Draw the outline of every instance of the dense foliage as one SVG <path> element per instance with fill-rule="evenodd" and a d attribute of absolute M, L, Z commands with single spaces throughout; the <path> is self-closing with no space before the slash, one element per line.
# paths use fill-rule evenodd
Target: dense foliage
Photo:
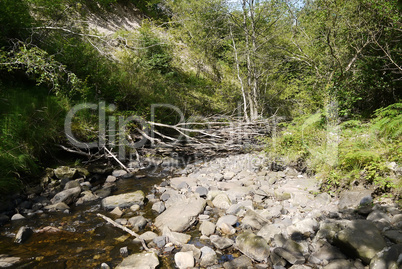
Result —
<path fill-rule="evenodd" d="M 363 179 L 370 183 L 380 184 L 383 191 L 398 187 L 390 178 L 389 163 L 400 165 L 402 74 L 402 36 L 401 7 L 396 0 L 331 0 L 299 1 L 277 0 L 262 1 L 190 0 L 182 1 L 160 0 L 79 0 L 1 0 L 0 5 L 0 93 L 1 100 L 0 192 L 23 185 L 20 181 L 40 173 L 44 153 L 51 153 L 57 144 L 65 142 L 62 134 L 64 114 L 76 103 L 105 101 L 117 105 L 116 115 L 138 115 L 149 117 L 151 103 L 167 103 L 177 106 L 188 116 L 241 112 L 246 121 L 275 114 L 293 119 L 281 136 L 270 140 L 269 151 L 276 156 L 287 156 L 290 162 L 301 167 L 307 163 L 313 171 L 322 173 L 327 187 L 342 185 L 340 178 L 346 177 L 350 181 Z M 97 118 L 83 113 L 74 125 L 74 131 L 83 139 L 91 140 L 97 133 L 92 131 Z M 161 121 L 175 122 L 177 115 L 160 110 L 156 118 Z M 341 139 L 336 148 L 331 148 L 329 133 L 334 133 Z M 333 149 L 339 152 L 335 161 Z M 127 21 L 138 26 L 128 26 Z"/>

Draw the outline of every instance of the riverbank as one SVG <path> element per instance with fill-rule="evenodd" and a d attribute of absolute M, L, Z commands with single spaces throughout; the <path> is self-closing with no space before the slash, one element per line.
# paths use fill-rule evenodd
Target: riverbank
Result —
<path fill-rule="evenodd" d="M 1 228 L 1 239 L 8 247 L 1 249 L 0 254 L 9 256 L 0 258 L 0 266 L 14 257 L 15 267 L 25 265 L 34 268 L 44 268 L 52 264 L 65 268 L 72 268 L 78 264 L 87 268 L 136 268 L 140 266 L 167 268 L 174 266 L 181 268 L 195 267 L 222 268 L 333 268 L 385 268 L 381 264 L 385 261 L 397 267 L 402 240 L 401 211 L 390 199 L 372 199 L 373 190 L 362 186 L 356 186 L 337 197 L 319 191 L 319 181 L 289 167 L 272 167 L 265 155 L 254 153 L 217 158 L 213 160 L 191 164 L 170 174 L 166 173 L 152 179 L 152 171 L 139 171 L 131 176 L 122 171 L 107 171 L 95 181 L 91 172 L 87 178 L 65 180 L 63 190 L 56 193 L 48 202 L 42 201 L 44 207 L 31 214 L 35 204 L 29 209 L 20 212 L 25 219 L 12 221 Z M 99 212 L 111 217 L 114 221 L 135 231 L 144 240 L 149 251 L 144 251 L 140 242 L 96 216 Z M 31 252 L 30 259 L 18 257 L 21 253 L 9 246 L 15 238 L 20 227 L 27 227 L 33 234 L 17 246 Z M 76 193 L 70 201 L 61 199 L 64 193 Z M 50 248 L 54 249 L 52 255 L 48 254 Z M 81 192 L 71 191 L 79 187 Z M 73 259 L 67 256 L 74 252 Z M 44 221 L 50 217 L 53 222 Z M 51 244 L 44 246 L 43 241 Z M 42 256 L 38 248 L 43 250 Z"/>

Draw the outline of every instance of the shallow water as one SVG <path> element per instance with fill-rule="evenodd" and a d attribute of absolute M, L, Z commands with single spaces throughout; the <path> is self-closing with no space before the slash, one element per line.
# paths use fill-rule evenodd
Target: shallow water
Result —
<path fill-rule="evenodd" d="M 24 220 L 11 222 L 0 228 L 0 253 L 15 257 L 20 257 L 21 261 L 18 265 L 10 268 L 99 268 L 104 261 L 113 267 L 122 261 L 119 248 L 127 246 L 130 254 L 140 252 L 140 244 L 134 243 L 131 237 L 119 229 L 107 224 L 104 220 L 96 216 L 96 213 L 109 214 L 100 207 L 101 199 L 81 206 L 71 206 L 69 214 L 58 212 L 45 213 L 30 217 Z M 148 175 L 140 179 L 123 179 L 117 182 L 118 190 L 112 194 L 117 194 L 139 190 L 143 190 L 145 194 L 149 193 L 154 184 L 159 184 L 163 177 Z M 28 226 L 36 232 L 25 242 L 21 244 L 14 243 L 15 236 L 21 226 Z M 54 233 L 36 231 L 47 226 L 57 227 L 63 231 Z M 147 218 L 154 218 L 150 203 L 142 210 Z"/>

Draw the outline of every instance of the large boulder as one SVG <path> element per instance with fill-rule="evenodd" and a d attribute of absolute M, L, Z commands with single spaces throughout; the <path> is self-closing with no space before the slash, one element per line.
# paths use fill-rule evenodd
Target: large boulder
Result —
<path fill-rule="evenodd" d="M 256 235 L 249 231 L 245 231 L 236 238 L 236 245 L 239 250 L 247 256 L 261 262 L 262 261 L 267 260 L 270 253 L 270 249 L 268 245 L 266 240 L 262 237 Z"/>
<path fill-rule="evenodd" d="M 60 192 L 55 195 L 51 200 L 52 204 L 55 204 L 63 202 L 64 203 L 68 205 L 74 202 L 79 196 L 81 192 L 81 188 L 79 187 L 73 187 L 75 188 L 68 189 Z"/>
<path fill-rule="evenodd" d="M 158 256 L 153 252 L 143 252 L 145 253 L 134 254 L 129 256 L 122 261 L 116 268 L 117 269 L 152 269 L 156 268 L 159 264 Z"/>
<path fill-rule="evenodd" d="M 369 264 L 372 258 L 386 246 L 386 242 L 375 225 L 371 221 L 363 220 L 354 220 L 346 223 L 345 227 L 338 233 L 334 242 L 337 245 L 342 249 L 349 253 L 353 256 L 360 258 L 364 263 Z"/>
<path fill-rule="evenodd" d="M 161 214 L 155 219 L 155 226 L 161 230 L 165 227 L 168 227 L 171 231 L 176 232 L 181 232 L 187 229 L 194 224 L 196 220 L 198 215 L 203 211 L 206 205 L 206 201 L 204 199 L 194 198 L 189 198 L 182 203 L 178 203 L 168 208 Z"/>
<path fill-rule="evenodd" d="M 139 190 L 137 190 L 139 191 L 122 194 L 107 197 L 102 200 L 102 205 L 104 209 L 114 209 L 115 207 L 124 208 L 130 207 L 134 205 L 143 205 L 144 203 L 145 196 L 143 192 L 144 191 Z"/>

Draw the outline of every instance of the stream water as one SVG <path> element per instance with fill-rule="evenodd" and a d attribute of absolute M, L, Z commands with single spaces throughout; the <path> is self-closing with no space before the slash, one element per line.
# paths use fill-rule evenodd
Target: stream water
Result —
<path fill-rule="evenodd" d="M 21 220 L 10 222 L 0 228 L 0 254 L 6 254 L 13 257 L 20 257 L 22 261 L 15 267 L 10 268 L 99 268 L 103 261 L 113 267 L 121 262 L 120 247 L 127 247 L 130 254 L 140 252 L 140 244 L 135 243 L 128 235 L 119 229 L 105 223 L 103 219 L 96 217 L 96 213 L 109 214 L 100 207 L 100 200 L 78 206 L 71 206 L 69 214 L 58 212 L 47 212 Z M 148 174 L 139 179 L 134 178 L 117 181 L 117 190 L 113 194 L 142 190 L 148 194 L 154 185 L 161 183 L 163 176 L 153 176 Z M 33 235 L 23 244 L 14 243 L 14 238 L 20 226 L 28 226 L 34 231 Z M 155 219 L 149 203 L 143 210 L 146 218 Z M 37 232 L 47 226 L 61 228 L 61 232 Z"/>

